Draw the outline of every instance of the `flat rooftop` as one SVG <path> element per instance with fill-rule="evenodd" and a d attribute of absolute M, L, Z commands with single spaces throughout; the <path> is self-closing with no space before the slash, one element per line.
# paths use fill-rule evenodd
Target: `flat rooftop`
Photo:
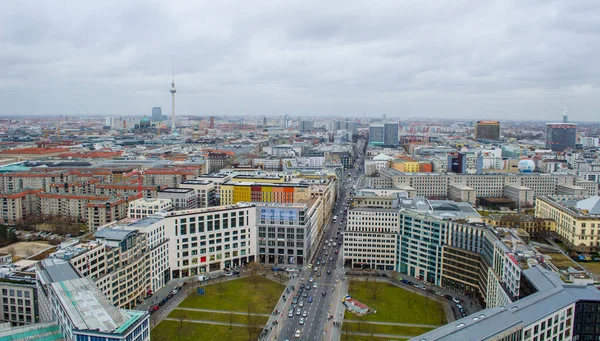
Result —
<path fill-rule="evenodd" d="M 60 303 L 63 307 L 73 323 L 73 327 L 80 330 L 96 330 L 106 333 L 112 333 L 130 319 L 130 316 L 123 311 L 119 310 L 112 304 L 89 278 L 79 278 L 51 284 L 55 292 Z"/>
<path fill-rule="evenodd" d="M 166 188 L 164 189 L 159 191 L 159 193 L 187 193 L 195 190 L 191 188 Z"/>
<path fill-rule="evenodd" d="M 539 291 L 504 307 L 488 308 L 411 339 L 408 341 L 449 341 L 486 340 L 503 332 L 511 330 L 517 330 L 523 326 L 528 326 L 550 314 L 581 300 L 600 301 L 600 292 L 594 285 L 578 285 L 562 283 L 556 274 L 539 266 L 535 265 L 523 272 Z"/>

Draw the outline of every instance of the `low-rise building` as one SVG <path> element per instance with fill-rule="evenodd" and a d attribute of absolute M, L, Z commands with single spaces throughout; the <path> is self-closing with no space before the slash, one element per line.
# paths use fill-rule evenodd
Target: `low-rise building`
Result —
<path fill-rule="evenodd" d="M 181 188 L 192 188 L 195 192 L 197 196 L 197 207 L 202 208 L 216 206 L 219 204 L 217 200 L 216 189 L 216 185 L 213 181 L 207 180 L 187 180 L 180 184 Z"/>
<path fill-rule="evenodd" d="M 556 223 L 556 233 L 563 243 L 568 247 L 576 251 L 589 253 L 600 251 L 600 197 L 596 196 L 587 198 L 578 198 L 569 196 L 565 197 L 553 196 L 538 196 L 536 200 L 535 213 L 536 217 L 553 219 Z"/>
<path fill-rule="evenodd" d="M 140 198 L 129 203 L 127 218 L 141 219 L 161 211 L 165 212 L 173 209 L 173 204 L 171 199 L 154 199 Z"/>
<path fill-rule="evenodd" d="M 158 199 L 167 199 L 172 201 L 173 210 L 182 210 L 193 209 L 197 208 L 198 198 L 195 190 L 191 188 L 165 188 L 158 193 Z"/>

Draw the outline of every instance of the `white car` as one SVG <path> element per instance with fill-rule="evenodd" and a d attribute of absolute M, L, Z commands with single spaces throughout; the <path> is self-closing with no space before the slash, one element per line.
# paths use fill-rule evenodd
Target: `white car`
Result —
<path fill-rule="evenodd" d="M 317 288 L 317 283 L 313 283 L 313 288 Z"/>
<path fill-rule="evenodd" d="M 454 302 L 457 304 L 461 303 L 460 302 L 460 301 L 457 297 L 453 297 L 452 300 Z"/>
<path fill-rule="evenodd" d="M 304 311 L 302 315 L 303 317 L 307 317 L 307 311 Z"/>
<path fill-rule="evenodd" d="M 299 307 L 303 307 L 304 306 L 304 302 L 302 301 L 299 302 Z"/>
<path fill-rule="evenodd" d="M 314 280 L 311 276 L 309 279 L 309 282 L 313 282 Z"/>
<path fill-rule="evenodd" d="M 301 315 L 301 311 L 302 310 L 298 309 L 297 308 L 296 315 Z"/>
<path fill-rule="evenodd" d="M 301 334 L 301 330 L 296 330 L 295 335 L 294 334 L 295 338 L 300 338 Z"/>
<path fill-rule="evenodd" d="M 288 317 L 292 318 L 294 315 L 294 314 L 293 310 L 290 310 L 288 314 Z"/>

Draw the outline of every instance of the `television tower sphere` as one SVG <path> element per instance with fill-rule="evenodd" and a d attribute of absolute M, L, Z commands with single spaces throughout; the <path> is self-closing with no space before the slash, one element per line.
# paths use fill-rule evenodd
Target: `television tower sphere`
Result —
<path fill-rule="evenodd" d="M 527 159 L 519 161 L 518 166 L 518 168 L 519 172 L 524 173 L 532 173 L 535 169 L 535 164 L 532 160 Z"/>

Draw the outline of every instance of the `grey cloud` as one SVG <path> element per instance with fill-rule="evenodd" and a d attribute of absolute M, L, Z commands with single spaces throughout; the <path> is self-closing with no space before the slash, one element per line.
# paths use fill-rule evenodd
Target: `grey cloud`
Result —
<path fill-rule="evenodd" d="M 551 110 L 558 116 L 564 104 L 571 108 L 570 116 L 577 120 L 595 120 L 600 74 L 598 37 L 600 33 L 600 3 L 594 0 L 568 1 L 431 1 L 320 2 L 316 1 L 218 2 L 109 1 L 95 2 L 0 2 L 0 97 L 5 114 L 97 114 L 148 113 L 151 107 L 161 105 L 168 112 L 171 61 L 175 61 L 179 112 L 198 115 L 247 113 L 254 114 L 288 113 L 297 115 L 330 114 L 362 116 L 363 111 L 401 117 L 520 118 L 526 116 L 544 119 Z"/>

